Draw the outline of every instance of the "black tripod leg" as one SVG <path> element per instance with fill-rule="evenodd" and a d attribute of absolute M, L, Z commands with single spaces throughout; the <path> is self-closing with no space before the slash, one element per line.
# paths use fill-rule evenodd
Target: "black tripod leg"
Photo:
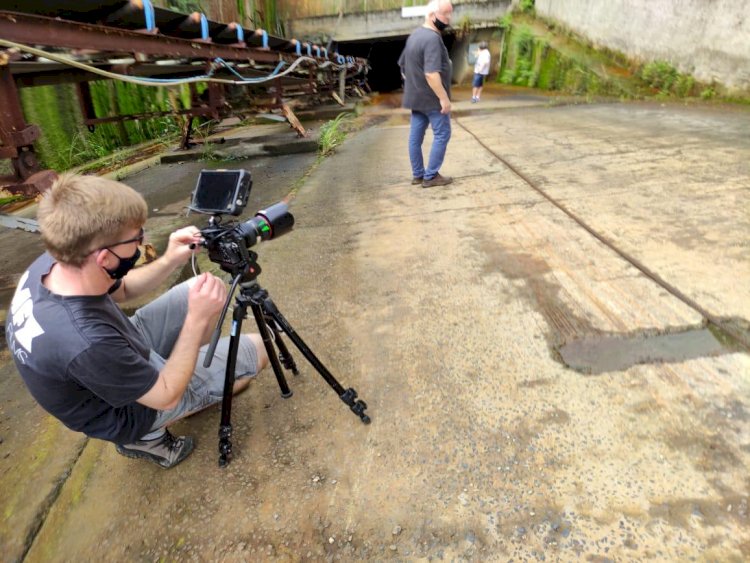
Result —
<path fill-rule="evenodd" d="M 234 311 L 233 318 L 233 330 L 230 339 L 226 366 L 225 367 L 225 377 L 222 404 L 221 418 L 219 430 L 219 466 L 224 467 L 231 461 L 232 455 L 232 446 L 230 438 L 232 434 L 231 415 L 231 411 L 235 378 L 236 360 L 242 323 L 246 313 L 244 306 L 240 302 Z"/>
<path fill-rule="evenodd" d="M 349 406 L 353 413 L 360 417 L 363 423 L 369 424 L 371 421 L 370 417 L 364 412 L 367 407 L 365 402 L 357 399 L 357 392 L 352 388 L 344 389 L 341 385 L 309 348 L 284 317 L 277 308 L 270 297 L 266 297 L 263 301 L 263 308 L 267 316 L 269 316 L 278 324 L 304 356 L 313 366 L 323 378 L 334 390 L 338 394 L 340 399 Z"/>
<path fill-rule="evenodd" d="M 266 351 L 270 361 L 280 389 L 283 398 L 289 398 L 293 394 L 288 385 L 284 376 L 280 362 L 275 349 L 271 333 L 266 323 L 264 314 L 259 303 L 253 300 L 250 304 L 251 309 L 255 318 L 258 329 L 262 337 Z M 277 339 L 277 345 L 280 340 L 281 339 Z"/>
<path fill-rule="evenodd" d="M 299 375 L 299 371 L 292 355 L 281 338 L 280 333 L 276 326 L 275 320 L 270 316 L 266 319 L 271 322 L 270 326 L 274 336 L 274 341 L 279 351 L 279 359 L 284 368 L 291 370 L 295 376 Z"/>

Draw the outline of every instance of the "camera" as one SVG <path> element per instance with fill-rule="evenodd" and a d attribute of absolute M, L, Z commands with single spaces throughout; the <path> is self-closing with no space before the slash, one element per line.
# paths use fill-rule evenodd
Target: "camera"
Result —
<path fill-rule="evenodd" d="M 251 173 L 246 170 L 201 170 L 196 187 L 192 194 L 192 200 L 188 210 L 211 215 L 208 226 L 200 230 L 210 260 L 232 275 L 240 274 L 254 259 L 247 250 L 261 241 L 269 240 L 283 235 L 291 230 L 294 224 L 294 217 L 289 213 L 287 204 L 283 200 L 257 212 L 255 216 L 247 221 L 222 223 L 222 214 L 238 216 L 242 213 L 247 203 L 252 184 Z"/>

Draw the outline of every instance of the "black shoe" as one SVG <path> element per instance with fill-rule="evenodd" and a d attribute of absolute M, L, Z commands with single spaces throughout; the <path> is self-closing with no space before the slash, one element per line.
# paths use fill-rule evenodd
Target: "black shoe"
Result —
<path fill-rule="evenodd" d="M 421 177 L 414 177 L 411 182 L 412 185 L 421 185 L 423 182 L 423 178 Z"/>
<path fill-rule="evenodd" d="M 453 177 L 444 176 L 439 175 L 441 174 L 437 174 L 431 179 L 424 179 L 421 185 L 425 188 L 447 185 L 453 183 Z"/>
<path fill-rule="evenodd" d="M 186 436 L 175 437 L 166 429 L 165 433 L 160 437 L 150 440 L 139 440 L 133 443 L 125 445 L 116 445 L 116 451 L 125 457 L 144 459 L 159 465 L 164 468 L 170 468 L 178 464 L 186 458 L 192 451 L 194 447 L 194 442 L 192 437 Z"/>

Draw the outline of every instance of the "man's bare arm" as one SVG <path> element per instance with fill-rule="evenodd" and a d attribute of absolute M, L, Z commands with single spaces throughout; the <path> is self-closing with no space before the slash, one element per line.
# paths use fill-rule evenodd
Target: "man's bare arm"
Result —
<path fill-rule="evenodd" d="M 438 72 L 425 73 L 426 79 L 430 87 L 439 99 L 441 106 L 441 113 L 444 114 L 450 113 L 451 109 L 451 103 L 447 93 L 443 86 L 439 71 Z"/>
<path fill-rule="evenodd" d="M 154 386 L 137 401 L 141 404 L 159 410 L 170 410 L 178 404 L 184 393 L 194 372 L 200 349 L 207 340 L 226 299 L 227 291 L 223 281 L 213 275 L 204 273 L 196 279 L 195 283 L 190 289 L 188 300 L 188 311 L 181 331 L 166 363 L 162 369 Z"/>
<path fill-rule="evenodd" d="M 186 263 L 193 251 L 190 246 L 200 242 L 200 232 L 196 227 L 192 226 L 176 231 L 170 235 L 168 246 L 163 256 L 152 262 L 132 270 L 123 278 L 121 286 L 111 295 L 116 302 L 124 302 L 143 295 L 156 288 L 169 277 L 172 272 Z"/>

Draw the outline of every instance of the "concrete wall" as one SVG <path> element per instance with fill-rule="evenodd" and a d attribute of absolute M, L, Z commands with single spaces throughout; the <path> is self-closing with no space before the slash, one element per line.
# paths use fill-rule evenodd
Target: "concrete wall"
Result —
<path fill-rule="evenodd" d="M 400 36 L 409 34 L 424 21 L 423 16 L 413 17 L 403 17 L 400 9 L 375 12 L 344 14 L 340 16 L 325 16 L 290 19 L 287 25 L 288 35 L 299 39 L 326 38 L 332 37 L 339 42 Z M 454 6 L 453 26 L 458 28 L 463 19 L 467 18 L 475 25 L 480 26 L 494 24 L 509 8 L 512 0 L 492 0 L 461 3 Z"/>
<path fill-rule="evenodd" d="M 667 60 L 680 71 L 691 73 L 698 80 L 704 82 L 718 81 L 731 89 L 750 90 L 750 1 L 746 0 L 536 0 L 535 4 L 538 15 L 552 18 L 591 40 L 596 46 L 607 47 L 644 61 Z"/>

